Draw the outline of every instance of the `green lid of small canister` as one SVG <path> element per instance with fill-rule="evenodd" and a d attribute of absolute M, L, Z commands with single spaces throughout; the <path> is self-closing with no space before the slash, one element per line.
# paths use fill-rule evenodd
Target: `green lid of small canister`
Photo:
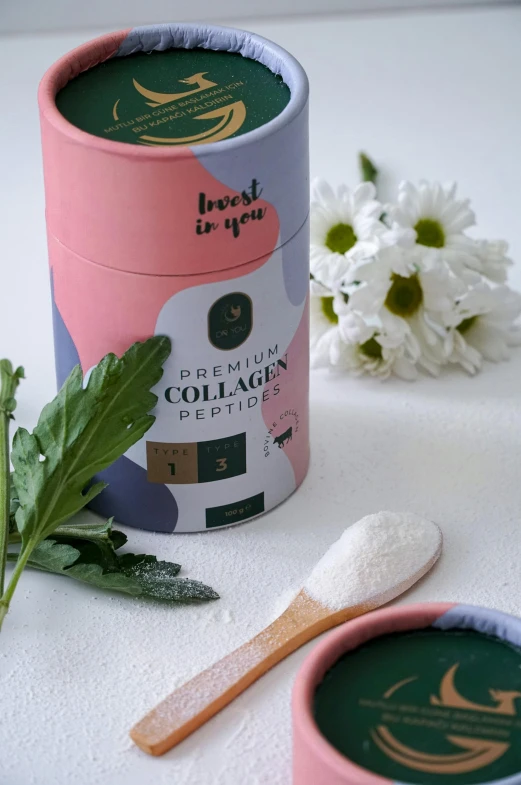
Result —
<path fill-rule="evenodd" d="M 257 60 L 247 58 L 238 53 L 197 48 L 190 49 L 173 48 L 162 51 L 139 52 L 123 57 L 112 58 L 87 70 L 66 84 L 56 96 L 56 107 L 68 121 L 90 134 L 115 141 L 150 146 L 192 146 L 240 136 L 265 124 L 280 114 L 290 101 L 290 90 L 281 77 Z"/>
<path fill-rule="evenodd" d="M 315 721 L 322 735 L 342 754 L 352 762 L 393 782 L 423 785 L 470 785 L 515 782 L 509 778 L 521 772 L 521 648 L 505 640 L 471 629 L 444 629 L 427 628 L 380 636 L 343 655 L 328 671 L 316 690 L 314 702 Z"/>

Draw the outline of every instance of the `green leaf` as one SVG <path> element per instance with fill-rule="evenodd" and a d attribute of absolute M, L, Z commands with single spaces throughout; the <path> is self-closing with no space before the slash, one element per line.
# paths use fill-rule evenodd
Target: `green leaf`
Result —
<path fill-rule="evenodd" d="M 142 589 L 138 582 L 122 573 L 114 572 L 104 573 L 101 566 L 96 564 L 80 564 L 71 567 L 65 571 L 65 574 L 78 580 L 95 586 L 99 588 L 127 593 L 137 597 L 142 594 Z"/>
<path fill-rule="evenodd" d="M 158 586 L 162 583 L 167 583 L 178 575 L 182 565 L 165 561 L 158 561 L 156 556 L 141 554 L 126 553 L 118 557 L 118 566 L 121 571 L 136 578 L 142 585 L 151 587 Z"/>
<path fill-rule="evenodd" d="M 96 587 L 164 600 L 182 602 L 218 599 L 218 594 L 198 581 L 177 578 L 181 565 L 158 560 L 155 556 L 115 553 L 126 543 L 126 535 L 112 528 L 112 520 L 100 523 L 72 523 L 68 521 L 105 487 L 104 483 L 91 484 L 94 476 L 112 463 L 143 435 L 155 420 L 149 413 L 158 400 L 151 390 L 162 377 L 162 365 L 170 353 L 170 340 L 163 337 L 156 337 L 144 343 L 136 343 L 119 359 L 110 353 L 93 370 L 84 389 L 81 367 L 74 368 L 57 396 L 43 411 L 33 434 L 18 428 L 13 444 L 12 460 L 14 468 L 10 512 L 16 522 L 10 541 L 21 542 L 20 554 L 9 553 L 9 560 L 18 560 L 11 581 L 4 597 L 1 620 L 7 611 L 16 584 L 25 565 L 45 571 L 70 577 Z M 10 365 L 2 370 L 11 378 L 24 376 L 21 367 L 14 374 Z M 14 402 L 7 398 L 8 409 L 14 409 Z"/>
<path fill-rule="evenodd" d="M 6 399 L 4 403 L 6 410 L 7 410 L 11 413 L 15 411 L 17 404 L 17 403 L 16 399 L 12 396 L 12 397 Z"/>
<path fill-rule="evenodd" d="M 157 599 L 180 602 L 203 601 L 218 599 L 219 595 L 211 588 L 200 582 L 188 579 L 175 579 L 181 568 L 180 565 L 164 561 L 158 561 L 155 556 L 124 554 L 118 558 L 120 569 L 127 575 L 132 577 L 141 585 L 144 595 Z"/>
<path fill-rule="evenodd" d="M 71 545 L 79 550 L 80 554 L 79 561 L 83 563 L 92 563 L 99 564 L 105 572 L 119 571 L 118 558 L 115 551 L 127 542 L 127 537 L 121 532 L 112 529 L 113 517 L 107 521 L 101 522 L 60 525 L 53 534 L 53 539 Z"/>
<path fill-rule="evenodd" d="M 66 576 L 102 589 L 171 602 L 198 602 L 218 599 L 219 595 L 211 588 L 195 580 L 176 578 L 181 568 L 179 564 L 162 561 L 151 555 L 128 553 L 118 557 L 113 551 L 112 557 L 108 556 L 108 551 L 97 547 L 96 541 L 69 539 L 69 541 L 46 539 L 35 547 L 28 562 L 28 566 L 45 571 Z M 9 554 L 9 560 L 16 559 L 15 554 Z"/>
<path fill-rule="evenodd" d="M 20 427 L 15 434 L 12 453 L 14 480 L 20 504 L 15 516 L 24 548 L 28 542 L 37 543 L 54 532 L 56 528 L 81 509 L 103 490 L 105 483 L 99 482 L 89 486 L 94 475 L 109 466 L 144 435 L 155 420 L 148 412 L 156 405 L 157 397 L 149 390 L 161 380 L 162 365 L 170 353 L 171 345 L 168 337 L 156 336 L 143 343 L 136 343 L 119 359 L 113 354 L 107 354 L 93 370 L 85 388 L 80 365 L 74 368 L 54 400 L 44 408 L 32 435 Z"/>
<path fill-rule="evenodd" d="M 167 584 L 154 586 L 149 585 L 144 593 L 156 599 L 185 603 L 194 602 L 203 602 L 220 599 L 219 594 L 210 587 L 200 582 L 190 579 L 183 578 L 173 580 Z"/>
<path fill-rule="evenodd" d="M 186 579 L 179 579 L 175 577 L 180 569 L 180 565 L 157 560 L 155 556 L 148 556 L 129 554 L 125 554 L 118 559 L 122 572 L 136 580 L 142 588 L 143 594 L 156 599 L 181 602 L 204 601 L 220 598 L 218 594 L 211 588 L 197 581 Z"/>
<path fill-rule="evenodd" d="M 113 518 L 103 521 L 96 521 L 81 523 L 76 523 L 72 522 L 67 524 L 62 524 L 56 529 L 55 534 L 63 537 L 84 539 L 94 541 L 109 541 L 111 537 Z"/>
<path fill-rule="evenodd" d="M 44 540 L 33 550 L 29 564 L 51 572 L 59 572 L 73 564 L 78 558 L 80 554 L 78 550 L 66 544 L 59 544 L 52 540 Z"/>
<path fill-rule="evenodd" d="M 124 545 L 125 545 L 128 539 L 126 535 L 122 532 L 118 530 L 113 529 L 111 533 L 111 538 L 114 550 L 118 550 Z"/>
<path fill-rule="evenodd" d="M 84 540 L 76 538 L 66 538 L 58 537 L 56 533 L 52 537 L 57 541 L 71 546 L 79 551 L 79 557 L 78 561 L 85 564 L 97 564 L 102 568 L 103 572 L 115 572 L 119 571 L 116 554 L 110 542 Z"/>
<path fill-rule="evenodd" d="M 98 545 L 100 548 L 107 547 L 114 551 L 122 547 L 127 541 L 127 536 L 122 532 L 112 528 L 113 519 L 112 517 L 108 520 L 103 522 L 71 523 L 61 525 L 55 530 L 54 535 L 55 538 L 79 539 L 88 541 Z"/>
<path fill-rule="evenodd" d="M 367 181 L 375 183 L 378 175 L 378 171 L 371 159 L 364 153 L 360 151 L 359 156 L 359 163 L 361 174 L 362 181 Z"/>
<path fill-rule="evenodd" d="M 50 572 L 64 575 L 94 586 L 98 588 L 121 591 L 136 596 L 142 594 L 142 590 L 138 582 L 131 577 L 119 572 L 111 573 L 105 573 L 99 564 L 84 564 L 77 562 L 81 556 L 80 551 L 72 546 L 46 539 L 34 549 L 28 562 L 28 566 Z"/>

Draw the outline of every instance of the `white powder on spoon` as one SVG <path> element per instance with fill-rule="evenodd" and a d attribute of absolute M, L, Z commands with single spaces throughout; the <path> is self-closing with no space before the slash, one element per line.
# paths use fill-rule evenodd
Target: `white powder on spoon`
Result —
<path fill-rule="evenodd" d="M 438 526 L 430 521 L 410 513 L 397 513 L 385 511 L 366 516 L 348 528 L 318 562 L 304 585 L 307 594 L 330 609 L 338 610 L 385 595 L 399 584 L 403 591 L 429 570 L 440 555 L 442 543 L 442 533 Z"/>

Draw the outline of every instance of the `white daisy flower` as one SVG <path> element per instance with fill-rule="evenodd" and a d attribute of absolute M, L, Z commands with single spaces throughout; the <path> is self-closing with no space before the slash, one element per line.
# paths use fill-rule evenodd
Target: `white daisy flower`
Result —
<path fill-rule="evenodd" d="M 473 268 L 492 281 L 499 283 L 504 283 L 507 278 L 507 268 L 513 264 L 512 260 L 507 256 L 508 245 L 505 241 L 499 240 L 492 241 L 478 240 L 475 243 L 475 264 Z"/>
<path fill-rule="evenodd" d="M 349 304 L 344 304 L 340 313 L 339 324 L 339 330 L 342 340 L 346 343 L 350 344 L 363 343 L 371 338 L 375 331 L 375 324 L 370 324 L 358 313 L 351 310 Z"/>
<path fill-rule="evenodd" d="M 359 266 L 356 272 L 357 284 L 348 288 L 349 304 L 352 309 L 366 315 L 377 314 L 385 325 L 389 321 L 396 323 L 392 317 L 397 317 L 402 320 L 409 320 L 418 314 L 427 312 L 433 316 L 451 311 L 455 296 L 462 293 L 462 288 L 458 281 L 451 277 L 446 266 L 442 264 L 437 253 L 431 250 L 428 254 L 419 253 L 416 249 L 409 251 L 396 246 L 381 249 L 372 260 Z"/>
<path fill-rule="evenodd" d="M 483 359 L 481 354 L 469 344 L 466 341 L 462 333 L 454 328 L 450 333 L 446 342 L 446 347 L 449 363 L 461 365 L 470 375 L 475 375 L 481 368 Z"/>
<path fill-rule="evenodd" d="M 350 267 L 356 260 L 368 258 L 376 251 L 376 235 L 386 230 L 379 218 L 383 211 L 382 205 L 376 199 L 376 190 L 373 184 L 368 182 L 359 185 L 353 190 L 341 185 L 336 192 L 324 180 L 316 180 L 312 186 L 312 196 L 310 220 L 311 272 L 314 278 L 332 290 L 337 289 Z"/>
<path fill-rule="evenodd" d="M 438 374 L 441 366 L 446 362 L 443 345 L 443 329 L 457 295 L 462 293 L 460 282 L 449 274 L 447 266 L 442 264 L 436 251 L 432 250 L 427 253 L 416 250 L 410 251 L 396 246 L 381 249 L 372 261 L 357 267 L 358 286 L 349 287 L 349 307 L 367 318 L 377 317 L 384 330 L 394 335 L 401 335 L 403 341 L 411 332 L 418 343 L 420 351 L 419 364 L 434 375 Z"/>
<path fill-rule="evenodd" d="M 421 182 L 418 188 L 409 182 L 401 182 L 398 191 L 398 204 L 386 206 L 387 215 L 401 227 L 413 229 L 416 233 L 416 242 L 421 247 L 439 249 L 443 259 L 450 265 L 454 273 L 471 283 L 477 280 L 474 270 L 479 269 L 480 263 L 477 258 L 476 242 L 464 234 L 465 230 L 475 224 L 475 216 L 469 205 L 469 200 L 460 200 L 456 198 L 456 183 L 446 187 L 438 183 Z"/>
<path fill-rule="evenodd" d="M 393 374 L 405 380 L 413 380 L 417 378 L 417 371 L 415 365 L 418 358 L 417 345 L 411 333 L 405 335 L 405 339 L 397 342 L 384 329 L 365 326 L 365 333 L 362 339 L 340 344 L 340 353 L 336 364 L 347 369 L 356 376 L 367 374 L 384 380 Z"/>
<path fill-rule="evenodd" d="M 340 306 L 345 299 L 339 292 L 335 297 L 331 291 L 313 279 L 310 283 L 310 337 L 311 367 L 317 367 L 326 366 L 332 364 L 332 360 L 338 356 L 338 345 L 341 340 L 339 329 L 339 318 L 335 310 L 335 306 Z"/>
<path fill-rule="evenodd" d="M 446 341 L 446 349 L 450 362 L 461 364 L 471 375 L 481 367 L 481 358 L 494 362 L 510 359 L 509 347 L 521 345 L 521 329 L 514 324 L 521 311 L 521 295 L 511 290 L 506 286 L 499 286 L 493 289 L 485 285 L 481 285 L 456 302 L 451 317 L 451 324 Z"/>
<path fill-rule="evenodd" d="M 365 182 L 352 191 L 344 186 L 335 191 L 325 181 L 315 181 L 313 188 L 311 211 L 311 358 L 313 366 L 324 365 L 385 379 L 394 374 L 405 379 L 415 379 L 420 367 L 437 376 L 446 363 L 458 364 L 472 375 L 479 370 L 484 359 L 498 361 L 508 358 L 510 346 L 521 345 L 521 327 L 514 324 L 521 311 L 521 297 L 502 284 L 493 289 L 487 281 L 504 284 L 511 261 L 507 256 L 508 246 L 504 241 L 474 240 L 465 233 L 476 222 L 468 201 L 456 198 L 456 187 L 423 182 L 417 187 L 407 182 L 400 184 L 397 204 L 383 207 L 377 199 L 374 184 Z"/>

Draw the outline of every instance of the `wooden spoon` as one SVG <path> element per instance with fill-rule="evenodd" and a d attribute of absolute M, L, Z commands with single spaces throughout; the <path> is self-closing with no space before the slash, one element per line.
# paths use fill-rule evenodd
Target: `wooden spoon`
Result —
<path fill-rule="evenodd" d="M 342 623 L 371 611 L 394 599 L 407 590 L 429 571 L 438 559 L 441 552 L 442 537 L 440 532 L 439 542 L 421 564 L 415 564 L 415 570 L 404 580 L 376 596 L 368 597 L 366 601 L 334 611 L 309 596 L 305 589 L 301 590 L 282 615 L 255 637 L 196 676 L 169 695 L 132 728 L 130 735 L 133 741 L 143 750 L 152 755 L 159 756 L 178 744 L 209 720 L 272 667 L 297 649 L 320 634 Z"/>

